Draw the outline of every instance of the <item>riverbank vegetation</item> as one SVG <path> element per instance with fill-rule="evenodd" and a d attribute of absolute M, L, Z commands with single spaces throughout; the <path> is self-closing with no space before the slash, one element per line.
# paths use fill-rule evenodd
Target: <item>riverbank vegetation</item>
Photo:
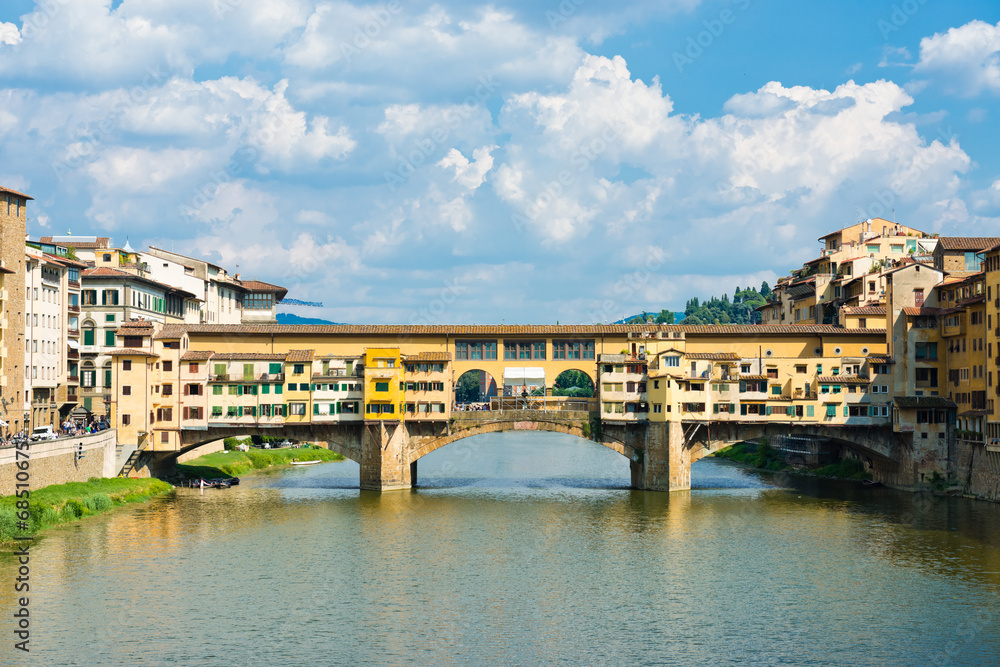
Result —
<path fill-rule="evenodd" d="M 779 452 L 771 446 L 765 438 L 758 444 L 741 442 L 718 451 L 713 456 L 730 460 L 767 470 L 776 471 L 785 469 L 789 467 L 781 458 Z"/>
<path fill-rule="evenodd" d="M 326 449 L 313 447 L 270 449 L 263 450 L 253 449 L 245 452 L 235 451 L 224 451 L 206 455 L 176 466 L 177 474 L 184 479 L 207 479 L 236 477 L 254 470 L 260 470 L 276 466 L 289 465 L 294 461 L 343 461 L 346 457 Z"/>
<path fill-rule="evenodd" d="M 775 471 L 789 469 L 789 465 L 782 460 L 778 451 L 764 438 L 760 443 L 742 442 L 718 451 L 713 456 L 734 461 L 761 469 Z M 800 474 L 826 478 L 857 481 L 864 481 L 873 479 L 871 473 L 865 470 L 864 464 L 858 459 L 845 459 L 817 468 L 809 468 L 795 467 L 794 471 Z"/>
<path fill-rule="evenodd" d="M 22 514 L 24 507 L 17 504 L 25 500 L 10 495 L 0 498 L 0 543 L 12 543 L 15 538 L 34 535 L 45 528 L 78 520 L 84 517 L 103 513 L 123 505 L 146 501 L 171 490 L 172 486 L 164 481 L 152 478 L 133 479 L 119 478 L 100 479 L 95 477 L 85 482 L 75 482 L 30 490 L 28 510 L 29 516 Z"/>

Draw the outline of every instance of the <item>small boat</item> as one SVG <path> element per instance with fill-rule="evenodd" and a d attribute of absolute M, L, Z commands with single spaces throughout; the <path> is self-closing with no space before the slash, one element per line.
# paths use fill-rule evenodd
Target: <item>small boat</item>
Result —
<path fill-rule="evenodd" d="M 875 480 L 863 480 L 863 485 L 865 486 L 874 487 L 878 487 L 882 485 L 883 484 L 879 481 Z"/>
<path fill-rule="evenodd" d="M 310 461 L 293 461 L 292 460 L 291 465 L 310 465 L 323 462 L 320 460 L 312 460 Z"/>

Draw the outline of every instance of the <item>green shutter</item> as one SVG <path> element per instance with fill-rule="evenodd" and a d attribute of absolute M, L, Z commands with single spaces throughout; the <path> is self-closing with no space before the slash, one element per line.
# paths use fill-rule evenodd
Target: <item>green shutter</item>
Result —
<path fill-rule="evenodd" d="M 214 365 L 214 375 L 226 375 L 226 364 L 218 364 L 218 363 Z"/>
<path fill-rule="evenodd" d="M 213 391 L 213 395 L 222 395 L 223 391 L 222 392 L 223 388 L 221 385 L 215 385 L 212 387 Z"/>
<path fill-rule="evenodd" d="M 95 329 L 84 329 L 84 340 L 83 344 L 87 346 L 93 346 L 95 343 Z"/>
<path fill-rule="evenodd" d="M 110 369 L 106 369 L 104 375 L 104 387 L 109 388 L 112 386 L 112 372 Z"/>
<path fill-rule="evenodd" d="M 266 383 L 261 385 L 261 394 L 268 395 L 270 392 L 270 385 Z"/>
<path fill-rule="evenodd" d="M 772 406 L 768 405 L 767 407 L 766 405 L 766 415 L 769 416 L 772 414 Z"/>
<path fill-rule="evenodd" d="M 281 363 L 269 363 L 269 374 L 279 374 L 283 372 Z"/>
<path fill-rule="evenodd" d="M 115 345 L 115 332 L 112 330 L 105 330 L 105 346 L 112 347 Z"/>
<path fill-rule="evenodd" d="M 831 417 L 832 417 L 836 415 L 836 406 L 834 405 L 827 405 L 826 416 Z"/>
<path fill-rule="evenodd" d="M 317 403 L 313 403 L 313 415 L 319 415 L 319 404 Z"/>
<path fill-rule="evenodd" d="M 735 403 L 731 403 L 730 402 L 729 407 L 730 414 L 735 414 Z"/>
<path fill-rule="evenodd" d="M 718 414 L 719 412 L 719 404 L 713 404 L 713 413 Z"/>
<path fill-rule="evenodd" d="M 844 417 L 848 417 L 849 415 L 849 407 L 845 405 L 843 408 L 843 415 Z"/>
<path fill-rule="evenodd" d="M 254 379 L 254 364 L 250 363 L 244 363 L 243 366 L 243 376 L 244 380 L 250 381 Z"/>
<path fill-rule="evenodd" d="M 342 403 L 337 401 L 336 406 L 336 411 L 337 415 L 342 413 Z"/>
<path fill-rule="evenodd" d="M 807 406 L 806 407 L 806 416 L 810 417 L 814 417 L 814 407 L 813 405 L 809 405 Z"/>
<path fill-rule="evenodd" d="M 275 394 L 283 394 L 283 384 L 275 384 Z"/>

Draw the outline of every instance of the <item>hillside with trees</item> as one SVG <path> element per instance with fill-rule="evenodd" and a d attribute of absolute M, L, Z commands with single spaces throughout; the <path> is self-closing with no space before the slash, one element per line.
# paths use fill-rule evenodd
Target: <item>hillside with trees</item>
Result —
<path fill-rule="evenodd" d="M 771 290 L 765 280 L 759 290 L 752 287 L 742 289 L 737 286 L 733 293 L 732 301 L 726 293 L 720 298 L 714 296 L 703 302 L 696 297 L 687 301 L 683 318 L 677 323 L 673 311 L 661 310 L 659 314 L 645 313 L 629 320 L 629 324 L 651 323 L 656 324 L 714 325 L 723 324 L 748 324 L 760 322 L 760 316 L 754 310 L 765 303 L 771 294 Z"/>

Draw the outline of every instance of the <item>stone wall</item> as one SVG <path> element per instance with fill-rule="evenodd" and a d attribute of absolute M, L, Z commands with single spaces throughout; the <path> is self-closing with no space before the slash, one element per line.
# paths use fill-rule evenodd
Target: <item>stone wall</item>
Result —
<path fill-rule="evenodd" d="M 92 435 L 29 443 L 28 455 L 29 489 L 37 489 L 51 485 L 77 481 L 84 482 L 93 477 L 113 477 L 119 472 L 115 469 L 116 447 L 116 432 L 112 429 Z M 17 481 L 17 462 L 16 453 L 15 446 L 0 447 L 0 495 L 13 495 Z M 77 460 L 77 446 L 82 443 L 84 456 Z"/>
<path fill-rule="evenodd" d="M 959 440 L 957 447 L 957 460 L 956 464 L 958 480 L 962 485 L 965 493 L 976 497 L 993 501 L 1000 501 L 1000 452 L 989 452 L 980 444 L 974 444 Z"/>

